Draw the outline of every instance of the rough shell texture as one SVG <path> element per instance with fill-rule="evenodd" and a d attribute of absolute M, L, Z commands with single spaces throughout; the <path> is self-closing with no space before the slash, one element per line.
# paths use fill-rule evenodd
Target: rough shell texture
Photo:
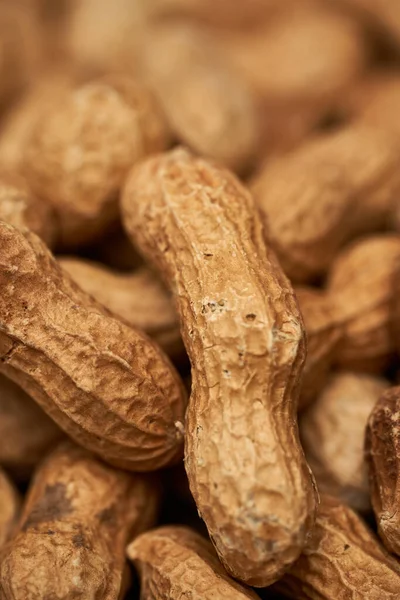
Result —
<path fill-rule="evenodd" d="M 312 537 L 305 551 L 289 574 L 278 584 L 280 589 L 284 591 L 286 596 L 295 600 L 395 600 L 399 598 L 400 588 L 400 569 L 398 563 L 384 551 L 376 538 L 356 513 L 335 499 L 326 496 L 321 498 L 321 503 Z"/>
<path fill-rule="evenodd" d="M 17 491 L 13 484 L 1 468 L 0 471 L 0 550 L 13 533 L 19 516 L 20 508 L 20 499 Z"/>
<path fill-rule="evenodd" d="M 114 272 L 97 263 L 71 257 L 59 259 L 59 263 L 79 286 L 116 315 L 122 318 L 131 325 L 144 331 L 160 345 L 170 356 L 174 356 L 182 352 L 182 345 L 179 327 L 179 320 L 170 296 L 156 276 L 146 267 L 128 274 L 123 274 Z"/>
<path fill-rule="evenodd" d="M 36 124 L 27 143 L 24 159 L 24 172 L 34 191 L 44 200 L 54 207 L 59 218 L 62 245 L 72 246 L 85 242 L 102 232 L 118 215 L 118 193 L 127 172 L 133 163 L 147 154 L 165 148 L 169 139 L 165 125 L 153 98 L 145 88 L 124 77 L 111 77 L 86 84 L 74 90 L 58 105 L 53 106 Z"/>
<path fill-rule="evenodd" d="M 320 3 L 303 2 L 290 3 L 286 10 L 277 11 L 275 18 L 267 21 L 266 25 L 253 29 L 219 35 L 223 48 L 227 51 L 236 67 L 260 94 L 271 102 L 271 108 L 278 108 L 279 104 L 302 105 L 317 105 L 321 102 L 336 96 L 346 88 L 361 71 L 366 61 L 366 47 L 361 30 L 356 22 L 338 11 Z"/>
<path fill-rule="evenodd" d="M 370 416 L 366 436 L 366 453 L 369 469 L 371 493 L 372 502 L 377 521 L 379 534 L 388 550 L 400 556 L 400 516 L 399 512 L 400 490 L 399 465 L 400 459 L 400 429 L 399 425 L 400 413 L 400 388 L 396 387 L 388 390 L 381 396 Z"/>
<path fill-rule="evenodd" d="M 39 468 L 32 482 L 21 518 L 18 533 L 1 551 L 0 584 L 1 597 L 5 600 L 70 600 L 117 599 L 123 583 L 125 564 L 125 548 L 127 541 L 155 523 L 159 497 L 157 486 L 143 475 L 132 475 L 108 467 L 83 450 L 68 443 L 59 447 Z"/>
<path fill-rule="evenodd" d="M 142 600 L 182 600 L 187 597 L 193 600 L 241 600 L 246 598 L 257 599 L 257 595 L 236 582 L 227 575 L 216 555 L 210 542 L 189 528 L 178 526 L 166 526 L 148 532 L 141 535 L 128 546 L 127 552 L 129 559 L 133 561 L 140 575 Z"/>
<path fill-rule="evenodd" d="M 30 190 L 26 181 L 15 175 L 10 175 L 0 171 L 0 220 L 5 221 L 19 228 L 27 228 L 43 239 L 47 246 L 52 247 L 57 235 L 56 223 L 52 208 L 34 195 Z"/>
<path fill-rule="evenodd" d="M 345 368 L 378 372 L 386 365 L 394 350 L 394 341 L 392 337 L 393 305 L 395 297 L 395 274 L 400 258 L 400 235 L 390 234 L 382 234 L 357 241 L 343 251 L 333 264 L 328 279 L 328 289 L 337 319 L 343 324 L 344 332 L 337 353 L 337 362 Z"/>
<path fill-rule="evenodd" d="M 383 379 L 362 374 L 341 372 L 331 376 L 324 390 L 317 400 L 302 416 L 300 423 L 300 432 L 307 459 L 316 478 L 320 491 L 337 497 L 344 503 L 359 511 L 370 511 L 370 503 L 367 468 L 364 455 L 364 439 L 366 425 L 370 414 L 379 397 L 389 384 Z"/>
<path fill-rule="evenodd" d="M 2 291 L 0 299 L 0 370 L 23 387 L 64 430 L 79 443 L 117 466 L 134 470 L 150 470 L 158 468 L 176 459 L 181 451 L 185 398 L 182 384 L 166 357 L 148 338 L 114 318 L 108 311 L 77 287 L 67 274 L 63 272 L 39 238 L 28 231 L 24 233 L 0 221 L 0 282 Z"/>
<path fill-rule="evenodd" d="M 342 335 L 341 323 L 336 320 L 330 299 L 324 292 L 316 288 L 308 287 L 296 287 L 295 292 L 304 321 L 307 339 L 307 355 L 303 375 L 299 400 L 299 409 L 303 409 L 313 401 L 324 386 L 329 372 L 335 358 L 335 353 Z"/>
<path fill-rule="evenodd" d="M 344 243 L 358 233 L 377 230 L 385 224 L 390 213 L 392 202 L 397 198 L 400 185 L 398 162 L 398 144 L 382 131 L 361 125 L 354 125 L 322 137 L 310 140 L 289 154 L 267 164 L 253 182 L 252 188 L 257 204 L 268 220 L 270 240 L 286 273 L 295 281 L 307 281 L 326 270 Z"/>
<path fill-rule="evenodd" d="M 210 157 L 235 170 L 243 171 L 256 154 L 258 139 L 256 111 L 252 95 L 248 87 L 231 67 L 215 46 L 213 39 L 200 30 L 186 25 L 167 24 L 150 31 L 146 39 L 141 56 L 141 67 L 144 75 L 157 96 L 167 117 L 172 129 L 179 140 L 189 146 L 197 153 Z"/>
<path fill-rule="evenodd" d="M 313 521 L 315 504 L 313 483 L 299 443 L 296 418 L 297 396 L 305 352 L 303 326 L 293 293 L 273 254 L 264 242 L 262 225 L 250 195 L 232 174 L 177 148 L 170 153 L 149 159 L 133 170 L 128 179 L 122 200 L 125 226 L 140 249 L 168 280 L 176 298 L 181 320 L 182 336 L 192 364 L 192 391 L 186 421 L 185 463 L 192 493 L 221 559 L 229 572 L 237 578 L 257 586 L 265 585 L 277 579 L 299 554 Z"/>
<path fill-rule="evenodd" d="M 14 476 L 23 478 L 30 474 L 33 468 L 45 455 L 49 450 L 64 435 L 58 427 L 26 393 L 14 383 L 1 375 L 0 380 L 0 464 L 12 472 Z"/>

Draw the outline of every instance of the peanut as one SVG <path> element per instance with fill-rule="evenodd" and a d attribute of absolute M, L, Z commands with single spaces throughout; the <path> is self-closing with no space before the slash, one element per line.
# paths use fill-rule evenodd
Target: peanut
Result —
<path fill-rule="evenodd" d="M 180 316 L 182 336 L 192 365 L 192 391 L 186 419 L 185 464 L 192 493 L 222 562 L 234 577 L 256 586 L 266 585 L 279 578 L 300 553 L 313 520 L 315 505 L 313 483 L 299 443 L 296 422 L 296 397 L 305 353 L 302 323 L 292 290 L 270 249 L 264 245 L 263 228 L 250 195 L 232 174 L 192 155 L 182 148 L 142 162 L 129 176 L 122 198 L 123 217 L 127 231 L 144 255 L 159 268 L 174 292 Z"/>
<path fill-rule="evenodd" d="M 7 222 L 18 228 L 28 228 L 42 238 L 48 246 L 52 246 L 57 236 L 57 226 L 53 212 L 51 207 L 40 201 L 30 190 L 26 182 L 21 178 L 15 175 L 9 175 L 4 172 L 0 174 L 0 220 Z"/>
<path fill-rule="evenodd" d="M 63 435 L 59 428 L 23 390 L 4 376 L 0 376 L 0 464 L 9 470 L 15 477 L 24 478 L 29 475 L 38 462 L 43 458 L 48 451 Z"/>
<path fill-rule="evenodd" d="M 169 138 L 166 127 L 153 98 L 144 87 L 133 82 L 130 78 L 110 77 L 85 84 L 72 91 L 60 104 L 55 106 L 37 121 L 27 142 L 23 162 L 23 170 L 34 192 L 53 207 L 58 217 L 60 229 L 60 246 L 75 246 L 89 241 L 104 232 L 118 216 L 118 195 L 125 176 L 131 165 L 146 154 L 162 149 L 167 146 Z"/>
<path fill-rule="evenodd" d="M 366 435 L 366 453 L 369 469 L 371 493 L 371 498 L 377 522 L 379 535 L 390 552 L 400 555 L 400 532 L 399 528 L 400 520 L 398 511 L 399 501 L 399 486 L 398 463 L 400 456 L 399 416 L 400 412 L 400 387 L 394 387 L 384 392 L 379 399 L 371 413 L 368 423 Z"/>
<path fill-rule="evenodd" d="M 191 147 L 195 152 L 212 158 L 236 171 L 245 171 L 255 157 L 257 150 L 258 139 L 256 111 L 251 92 L 213 44 L 213 38 L 192 26 L 176 24 L 165 24 L 150 30 L 144 42 L 140 59 L 142 71 L 157 97 L 177 138 L 183 143 Z"/>
<path fill-rule="evenodd" d="M 214 552 L 211 544 L 201 536 L 188 528 L 180 526 L 165 526 L 140 535 L 128 546 L 127 553 L 129 558 L 134 564 L 140 574 L 141 584 L 141 600 L 176 600 L 189 597 L 193 600 L 241 600 L 247 598 L 255 600 L 259 597 L 253 592 L 228 577 Z"/>
<path fill-rule="evenodd" d="M 46 459 L 35 474 L 21 517 L 17 534 L 1 551 L 0 582 L 1 597 L 5 600 L 40 600 L 51 598 L 59 600 L 77 598 L 84 600 L 99 598 L 110 600 L 118 598 L 122 590 L 125 565 L 125 546 L 128 540 L 155 523 L 159 494 L 156 484 L 142 475 L 131 475 L 108 467 L 83 450 L 66 442 Z"/>
<path fill-rule="evenodd" d="M 0 300 L 0 371 L 14 380 L 77 442 L 98 454 L 107 461 L 121 467 L 139 471 L 156 469 L 178 458 L 181 452 L 185 399 L 183 387 L 173 368 L 160 350 L 138 332 L 112 317 L 108 311 L 77 287 L 63 271 L 38 237 L 28 231 L 22 232 L 0 221 L 0 281 L 2 288 Z"/>
<path fill-rule="evenodd" d="M 321 500 L 316 523 L 309 544 L 296 564 L 277 586 L 287 597 L 296 600 L 353 600 L 394 600 L 398 598 L 400 587 L 400 568 L 396 561 L 385 552 L 374 535 L 357 515 L 347 506 L 328 496 L 323 496 Z"/>
<path fill-rule="evenodd" d="M 20 500 L 19 495 L 15 487 L 4 471 L 0 467 L 0 550 L 11 536 L 19 516 L 20 506 Z"/>
<path fill-rule="evenodd" d="M 360 233 L 378 230 L 388 222 L 392 205 L 398 194 L 400 182 L 397 166 L 400 152 L 397 142 L 386 132 L 357 124 L 307 142 L 289 154 L 276 159 L 265 166 L 253 182 L 252 189 L 258 206 L 268 220 L 270 240 L 286 273 L 293 281 L 302 282 L 308 281 L 325 272 L 344 243 Z"/>
<path fill-rule="evenodd" d="M 182 352 L 182 345 L 177 315 L 170 297 L 160 282 L 149 269 L 143 268 L 130 274 L 120 274 L 112 271 L 97 263 L 81 260 L 77 258 L 60 258 L 59 263 L 79 286 L 116 315 L 124 320 L 132 326 L 143 330 L 159 344 L 169 355 L 176 356 Z"/>
<path fill-rule="evenodd" d="M 340 3 L 353 10 L 356 16 L 357 12 L 368 21 L 384 34 L 386 38 L 389 35 L 394 43 L 400 44 L 400 8 L 397 0 L 382 0 L 378 2 L 375 0 L 340 0 Z"/>
<path fill-rule="evenodd" d="M 322 393 L 317 400 L 302 416 L 300 423 L 300 432 L 307 459 L 314 474 L 321 492 L 334 496 L 355 510 L 367 512 L 370 508 L 367 467 L 364 458 L 364 434 L 368 418 L 379 397 L 389 384 L 383 379 L 366 375 L 347 372 L 339 372 L 331 377 Z"/>

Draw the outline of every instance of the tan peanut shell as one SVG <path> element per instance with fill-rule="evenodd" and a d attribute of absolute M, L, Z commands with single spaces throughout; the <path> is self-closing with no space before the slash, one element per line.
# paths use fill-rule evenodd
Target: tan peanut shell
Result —
<path fill-rule="evenodd" d="M 23 163 L 23 170 L 34 192 L 55 209 L 60 224 L 60 245 L 75 246 L 88 241 L 102 233 L 118 217 L 118 195 L 126 173 L 135 161 L 150 153 L 165 148 L 169 140 L 168 132 L 155 100 L 146 89 L 129 78 L 114 76 L 90 82 L 71 91 L 62 102 L 56 105 L 38 120 L 26 144 Z"/>
<path fill-rule="evenodd" d="M 3 470 L 0 467 L 0 550 L 12 535 L 18 519 L 20 510 L 20 497 L 14 485 Z"/>
<path fill-rule="evenodd" d="M 18 228 L 27 228 L 38 235 L 49 247 L 53 246 L 57 236 L 57 223 L 51 206 L 43 202 L 31 192 L 26 181 L 20 177 L 3 172 L 0 172 L 0 220 L 7 222 Z"/>
<path fill-rule="evenodd" d="M 295 292 L 304 321 L 307 339 L 307 353 L 301 386 L 299 401 L 299 410 L 304 409 L 312 402 L 325 385 L 329 371 L 336 357 L 336 352 L 343 333 L 340 321 L 336 319 L 330 299 L 324 291 L 316 288 L 308 287 L 296 287 Z"/>
<path fill-rule="evenodd" d="M 306 456 L 317 482 L 320 492 L 334 496 L 357 511 L 369 511 L 371 505 L 370 501 L 367 468 L 364 455 L 364 441 L 366 425 L 370 414 L 379 397 L 388 385 L 384 379 L 367 375 L 348 372 L 339 372 L 332 375 L 323 391 L 315 402 L 302 416 L 299 424 L 301 437 Z"/>
<path fill-rule="evenodd" d="M 253 585 L 264 586 L 276 580 L 299 555 L 312 525 L 315 507 L 313 483 L 299 443 L 296 420 L 297 396 L 305 352 L 303 327 L 293 292 L 269 247 L 265 245 L 262 225 L 249 193 L 230 172 L 194 157 L 182 148 L 144 161 L 129 176 L 122 199 L 123 218 L 127 231 L 144 255 L 159 268 L 174 292 L 180 314 L 182 335 L 192 366 L 192 392 L 186 419 L 185 464 L 192 493 L 222 562 L 232 576 Z"/>
<path fill-rule="evenodd" d="M 116 315 L 135 327 L 144 331 L 152 338 L 170 355 L 175 355 L 182 352 L 182 346 L 178 318 L 171 297 L 157 278 L 148 268 L 143 268 L 128 274 L 114 272 L 98 263 L 72 257 L 59 259 L 59 264 L 81 288 L 92 296 Z"/>
<path fill-rule="evenodd" d="M 219 33 L 218 38 L 239 71 L 270 105 L 271 109 L 279 112 L 284 106 L 301 109 L 308 105 L 319 109 L 322 103 L 332 99 L 349 86 L 362 70 L 366 61 L 366 48 L 361 29 L 355 21 L 323 2 L 306 2 L 297 0 L 285 4 L 272 19 L 260 24 L 258 28 Z"/>
<path fill-rule="evenodd" d="M 400 520 L 399 511 L 400 487 L 399 469 L 400 453 L 400 430 L 399 426 L 400 412 L 400 387 L 395 387 L 385 391 L 379 399 L 371 413 L 368 423 L 365 448 L 369 471 L 371 498 L 377 522 L 379 535 L 388 550 L 400 556 Z"/>
<path fill-rule="evenodd" d="M 256 155 L 258 140 L 257 115 L 251 92 L 249 88 L 219 51 L 212 37 L 192 26 L 168 23 L 150 30 L 144 42 L 141 55 L 141 68 L 144 76 L 156 95 L 164 111 L 172 129 L 179 141 L 191 147 L 195 152 L 215 160 L 237 171 L 244 171 Z"/>
<path fill-rule="evenodd" d="M 315 527 L 306 549 L 292 569 L 277 585 L 286 597 L 296 600 L 395 600 L 400 596 L 400 566 L 381 546 L 378 540 L 355 512 L 344 504 L 329 496 L 322 496 Z"/>
<path fill-rule="evenodd" d="M 49 456 L 38 469 L 31 484 L 21 518 L 17 535 L 1 550 L 0 583 L 0 595 L 5 600 L 42 600 L 49 598 L 60 600 L 90 600 L 94 599 L 111 600 L 119 598 L 124 584 L 125 556 L 126 542 L 155 523 L 159 499 L 158 489 L 154 482 L 142 475 L 132 475 L 106 466 L 84 450 L 66 442 Z"/>
<path fill-rule="evenodd" d="M 393 321 L 393 305 L 395 298 L 395 273 L 400 260 L 400 235 L 388 233 L 367 237 L 352 244 L 342 251 L 333 264 L 328 277 L 327 291 L 330 296 L 334 311 L 343 326 L 343 335 L 337 353 L 337 362 L 345 368 L 377 372 L 386 366 L 395 349 L 392 327 Z"/>
<path fill-rule="evenodd" d="M 0 296 L 0 371 L 19 383 L 67 433 L 79 443 L 116 466 L 139 471 L 156 469 L 175 460 L 181 453 L 185 399 L 183 386 L 172 366 L 162 352 L 146 337 L 116 318 L 77 286 L 61 268 L 38 237 L 28 231 L 22 232 L 0 221 L 0 283 L 2 292 Z"/>
<path fill-rule="evenodd" d="M 0 465 L 4 466 L 16 477 L 26 477 L 51 448 L 63 437 L 63 433 L 58 427 L 24 391 L 9 379 L 0 374 Z"/>
<path fill-rule="evenodd" d="M 398 197 L 400 178 L 397 166 L 399 153 L 396 141 L 386 132 L 360 124 L 356 124 L 308 141 L 290 153 L 267 163 L 253 182 L 252 189 L 258 206 L 268 220 L 270 240 L 287 275 L 295 281 L 302 282 L 308 281 L 325 272 L 344 243 L 359 233 L 378 230 L 388 222 L 393 201 Z"/>
<path fill-rule="evenodd" d="M 181 526 L 164 526 L 142 534 L 133 541 L 127 548 L 127 555 L 134 564 L 140 576 L 141 586 L 141 600 L 182 600 L 187 597 L 193 600 L 241 600 L 248 598 L 256 600 L 258 596 L 229 577 L 220 563 L 210 542 L 189 528 Z"/>

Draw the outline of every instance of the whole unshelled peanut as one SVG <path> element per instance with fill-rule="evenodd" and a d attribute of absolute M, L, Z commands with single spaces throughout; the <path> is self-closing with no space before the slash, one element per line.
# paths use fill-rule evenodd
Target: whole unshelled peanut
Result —
<path fill-rule="evenodd" d="M 134 564 L 139 573 L 141 582 L 141 600 L 178 600 L 189 597 L 193 600 L 242 600 L 250 598 L 256 600 L 258 596 L 229 577 L 217 557 L 210 542 L 189 528 L 181 526 L 165 526 L 142 534 L 133 541 L 127 548 L 128 557 Z"/>
<path fill-rule="evenodd" d="M 258 207 L 265 215 L 268 221 L 270 241 L 287 275 L 294 281 L 301 282 L 308 281 L 325 272 L 344 243 L 360 233 L 378 230 L 388 221 L 392 205 L 400 190 L 400 178 L 397 166 L 400 154 L 400 147 L 395 139 L 386 132 L 360 124 L 354 124 L 333 133 L 310 140 L 288 154 L 266 164 L 254 181 L 252 188 Z"/>
<path fill-rule="evenodd" d="M 0 172 L 0 220 L 11 224 L 19 228 L 27 228 L 43 239 L 47 246 L 52 247 L 57 236 L 57 223 L 51 206 L 43 202 L 32 193 L 26 181 L 15 174 L 11 175 L 5 172 Z"/>
<path fill-rule="evenodd" d="M 317 482 L 318 487 L 321 492 L 334 496 L 357 511 L 369 511 L 370 503 L 367 468 L 364 457 L 364 445 L 365 429 L 369 416 L 379 397 L 389 384 L 381 378 L 349 372 L 340 372 L 331 376 L 325 388 L 316 401 L 302 416 L 299 424 L 301 437 L 306 456 Z"/>
<path fill-rule="evenodd" d="M 54 106 L 37 121 L 26 144 L 23 163 L 23 171 L 34 192 L 53 207 L 57 215 L 60 229 L 60 246 L 74 246 L 89 241 L 103 232 L 118 217 L 118 195 L 126 173 L 135 161 L 150 153 L 165 148 L 169 140 L 168 132 L 154 99 L 147 89 L 128 78 L 113 76 L 88 83 L 70 92 L 60 104 Z"/>
<path fill-rule="evenodd" d="M 112 312 L 134 327 L 143 330 L 161 346 L 168 355 L 175 356 L 182 353 L 182 344 L 177 314 L 170 296 L 156 276 L 148 268 L 143 268 L 128 274 L 114 272 L 100 264 L 72 257 L 70 258 L 60 258 L 58 261 L 61 266 L 84 291 L 88 293 Z"/>
<path fill-rule="evenodd" d="M 390 552 L 400 555 L 400 520 L 399 509 L 400 487 L 399 467 L 400 457 L 400 387 L 394 387 L 384 392 L 374 408 L 370 416 L 366 433 L 366 453 L 369 469 L 371 498 L 377 522 L 379 535 Z"/>
<path fill-rule="evenodd" d="M 266 585 L 278 579 L 299 555 L 313 523 L 315 502 L 313 482 L 299 442 L 296 421 L 296 402 L 305 352 L 303 326 L 293 292 L 269 247 L 265 246 L 262 223 L 250 194 L 231 173 L 179 148 L 143 162 L 129 175 L 122 198 L 123 219 L 128 232 L 142 253 L 158 268 L 173 290 L 180 315 L 182 336 L 192 365 L 192 392 L 186 419 L 185 464 L 192 493 L 222 562 L 234 577 L 256 586 Z"/>
<path fill-rule="evenodd" d="M 166 115 L 173 132 L 180 141 L 190 147 L 197 153 L 212 158 L 236 171 L 244 171 L 254 159 L 258 148 L 258 133 L 256 109 L 250 89 L 231 66 L 215 44 L 213 38 L 200 29 L 186 24 L 168 23 L 150 29 L 142 47 L 140 62 L 143 75 L 157 97 Z"/>
<path fill-rule="evenodd" d="M 42 600 L 46 598 L 91 600 L 96 597 L 105 600 L 113 600 L 120 597 L 124 583 L 125 557 L 125 546 L 132 537 L 154 525 L 158 511 L 159 493 L 157 485 L 151 480 L 142 475 L 133 475 L 108 467 L 83 450 L 66 442 L 47 458 L 38 469 L 31 484 L 16 535 L 0 552 L 0 593 L 3 600 Z"/>
<path fill-rule="evenodd" d="M 62 438 L 63 434 L 59 428 L 25 392 L 14 383 L 0 374 L 0 464 L 16 477 L 21 478 L 28 476 L 36 465 L 56 442 Z"/>
<path fill-rule="evenodd" d="M 323 496 L 317 515 L 316 525 L 306 548 L 292 570 L 275 586 L 284 592 L 285 596 L 294 600 L 393 600 L 398 599 L 400 587 L 400 566 L 380 545 L 377 539 L 357 514 L 347 506 L 328 496 Z"/>
<path fill-rule="evenodd" d="M 14 485 L 3 470 L 0 467 L 0 550 L 11 536 L 18 520 L 20 509 L 20 497 Z"/>
<path fill-rule="evenodd" d="M 116 318 L 77 286 L 61 268 L 40 239 L 28 231 L 22 232 L 0 221 L 0 281 L 2 292 L 0 298 L 0 371 L 14 380 L 76 441 L 114 465 L 137 471 L 157 469 L 175 460 L 181 453 L 184 415 L 186 406 L 183 386 L 174 369 L 162 352 L 146 337 Z"/>
<path fill-rule="evenodd" d="M 304 321 L 307 339 L 307 352 L 299 398 L 299 410 L 303 409 L 312 402 L 325 385 L 328 374 L 335 359 L 337 349 L 343 334 L 341 323 L 336 318 L 329 296 L 322 290 L 310 287 L 296 287 L 295 292 Z"/>

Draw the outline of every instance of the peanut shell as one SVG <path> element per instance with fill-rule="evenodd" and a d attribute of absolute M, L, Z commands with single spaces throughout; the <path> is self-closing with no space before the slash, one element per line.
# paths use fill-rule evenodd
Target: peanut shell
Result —
<path fill-rule="evenodd" d="M 38 402 L 54 421 L 82 446 L 96 453 L 109 463 L 131 470 L 153 470 L 176 460 L 181 454 L 185 400 L 183 385 L 166 357 L 149 339 L 116 318 L 77 286 L 61 268 L 38 237 L 28 231 L 22 232 L 0 221 L 0 281 L 2 292 L 0 298 L 0 371 L 15 381 Z"/>
<path fill-rule="evenodd" d="M 3 470 L 0 467 L 0 550 L 11 536 L 15 528 L 19 516 L 20 508 L 20 497 L 14 485 Z"/>
<path fill-rule="evenodd" d="M 181 332 L 192 366 L 192 390 L 186 419 L 185 464 L 192 494 L 223 564 L 234 577 L 255 586 L 264 586 L 278 579 L 300 553 L 313 522 L 315 503 L 313 483 L 299 443 L 296 419 L 297 397 L 305 353 L 303 325 L 293 292 L 269 247 L 265 245 L 262 224 L 249 193 L 231 173 L 180 149 L 147 160 L 134 168 L 129 176 L 122 199 L 123 218 L 128 233 L 141 251 L 159 270 L 167 280 L 175 296 L 181 321 Z"/>

